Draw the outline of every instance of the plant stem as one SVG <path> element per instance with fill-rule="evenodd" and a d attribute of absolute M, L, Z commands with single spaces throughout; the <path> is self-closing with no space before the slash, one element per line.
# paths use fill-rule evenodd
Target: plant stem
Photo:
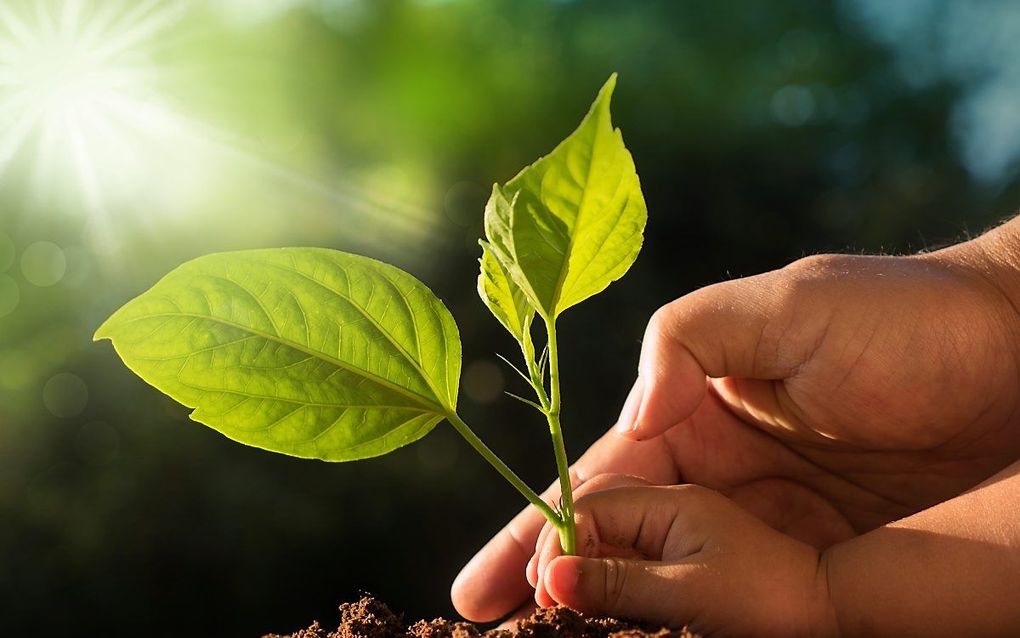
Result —
<path fill-rule="evenodd" d="M 531 331 L 534 314 L 525 321 L 523 334 L 519 342 L 523 358 L 525 362 L 529 377 L 527 380 L 534 390 L 541 406 L 541 411 L 544 415 L 549 410 L 549 400 L 544 387 L 544 382 L 540 373 L 538 364 L 535 360 L 535 354 Z"/>
<path fill-rule="evenodd" d="M 560 422 L 560 393 L 557 338 L 556 334 L 555 319 L 545 319 L 548 337 L 550 396 L 547 417 L 554 450 L 561 491 L 561 518 L 563 525 L 559 528 L 562 551 L 566 555 L 576 554 L 576 539 L 572 490 L 568 464 Z"/>
<path fill-rule="evenodd" d="M 551 506 L 544 501 L 497 456 L 473 431 L 456 413 L 450 413 L 445 416 L 461 436 L 512 485 L 554 525 L 562 532 L 564 522 Z M 570 524 L 573 529 L 572 518 Z"/>

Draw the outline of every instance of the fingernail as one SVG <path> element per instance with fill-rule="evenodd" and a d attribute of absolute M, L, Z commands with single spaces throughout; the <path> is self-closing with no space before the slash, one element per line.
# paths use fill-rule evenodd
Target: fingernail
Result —
<path fill-rule="evenodd" d="M 615 428 L 618 433 L 627 433 L 636 429 L 637 425 L 636 420 L 643 396 L 644 385 L 642 377 L 638 376 L 624 404 Z"/>

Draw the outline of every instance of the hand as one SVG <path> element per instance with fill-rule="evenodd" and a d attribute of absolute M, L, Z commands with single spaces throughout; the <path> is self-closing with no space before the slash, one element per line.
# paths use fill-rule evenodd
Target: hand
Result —
<path fill-rule="evenodd" d="M 837 636 L 836 614 L 829 600 L 826 576 L 816 549 L 773 530 L 717 492 L 693 485 L 666 487 L 623 487 L 596 492 L 579 499 L 575 507 L 580 556 L 561 556 L 557 530 L 548 524 L 543 530 L 536 555 L 539 598 L 543 605 L 562 604 L 588 613 L 640 620 L 677 628 L 684 625 L 703 635 L 779 636 Z"/>
<path fill-rule="evenodd" d="M 634 474 L 661 485 L 685 481 L 720 490 L 774 528 L 820 549 L 944 500 L 970 488 L 1020 456 L 1020 429 L 1017 424 L 1020 330 L 1006 273 L 1018 271 L 992 255 L 989 239 L 1011 230 L 1018 234 L 1015 221 L 993 233 L 945 251 L 912 257 L 821 256 L 804 259 L 778 271 L 703 288 L 660 309 L 650 322 L 643 345 L 639 377 L 617 425 L 624 436 L 606 435 L 575 464 L 574 485 L 602 472 Z M 513 611 L 532 591 L 523 572 L 544 519 L 530 508 L 518 516 L 475 557 L 454 583 L 453 600 L 461 614 L 476 620 L 492 620 Z M 555 500 L 558 491 L 552 487 L 545 496 Z"/>

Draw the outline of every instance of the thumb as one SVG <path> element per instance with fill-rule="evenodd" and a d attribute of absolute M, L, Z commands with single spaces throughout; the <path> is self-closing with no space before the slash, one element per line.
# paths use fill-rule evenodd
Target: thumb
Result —
<path fill-rule="evenodd" d="M 646 561 L 611 558 L 585 558 L 577 556 L 561 556 L 552 561 L 546 570 L 544 584 L 547 592 L 556 602 L 588 614 L 635 618 L 665 626 L 679 627 L 686 624 L 685 596 L 681 594 L 693 567 L 680 564 L 668 564 Z"/>
<path fill-rule="evenodd" d="M 713 285 L 700 289 L 662 307 L 651 318 L 643 338 L 638 379 L 617 424 L 617 432 L 638 440 L 653 438 L 691 416 L 704 398 L 708 378 L 729 376 L 758 379 L 783 379 L 794 371 L 811 349 L 779 347 L 780 338 L 785 336 L 792 314 L 797 286 L 792 285 L 804 268 L 788 267 L 781 270 Z M 807 343 L 812 338 L 802 330 L 796 330 L 797 341 Z"/>

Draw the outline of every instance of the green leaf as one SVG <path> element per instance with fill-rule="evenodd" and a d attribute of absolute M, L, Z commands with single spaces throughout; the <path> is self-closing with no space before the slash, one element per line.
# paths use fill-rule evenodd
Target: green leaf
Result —
<path fill-rule="evenodd" d="M 190 417 L 239 442 L 290 455 L 334 461 L 344 461 L 381 455 L 421 438 L 456 408 L 462 350 L 456 325 L 448 310 L 425 285 L 399 269 L 365 257 L 324 249 L 299 248 L 243 251 L 210 255 L 185 263 L 111 316 L 97 331 L 95 339 L 109 338 L 125 363 L 144 380 L 194 410 Z"/>
<path fill-rule="evenodd" d="M 481 241 L 482 253 L 480 260 L 480 273 L 478 279 L 478 293 L 482 300 L 492 313 L 522 346 L 529 333 L 531 320 L 535 312 L 524 293 L 513 280 L 494 252 L 489 242 Z"/>
<path fill-rule="evenodd" d="M 486 213 L 486 234 L 502 264 L 543 316 L 553 319 L 568 308 L 603 290 L 627 271 L 640 250 L 647 212 L 633 160 L 623 141 L 621 132 L 611 125 L 610 102 L 616 79 L 615 73 L 605 84 L 580 126 L 548 155 L 526 168 L 501 189 L 495 188 Z"/>

